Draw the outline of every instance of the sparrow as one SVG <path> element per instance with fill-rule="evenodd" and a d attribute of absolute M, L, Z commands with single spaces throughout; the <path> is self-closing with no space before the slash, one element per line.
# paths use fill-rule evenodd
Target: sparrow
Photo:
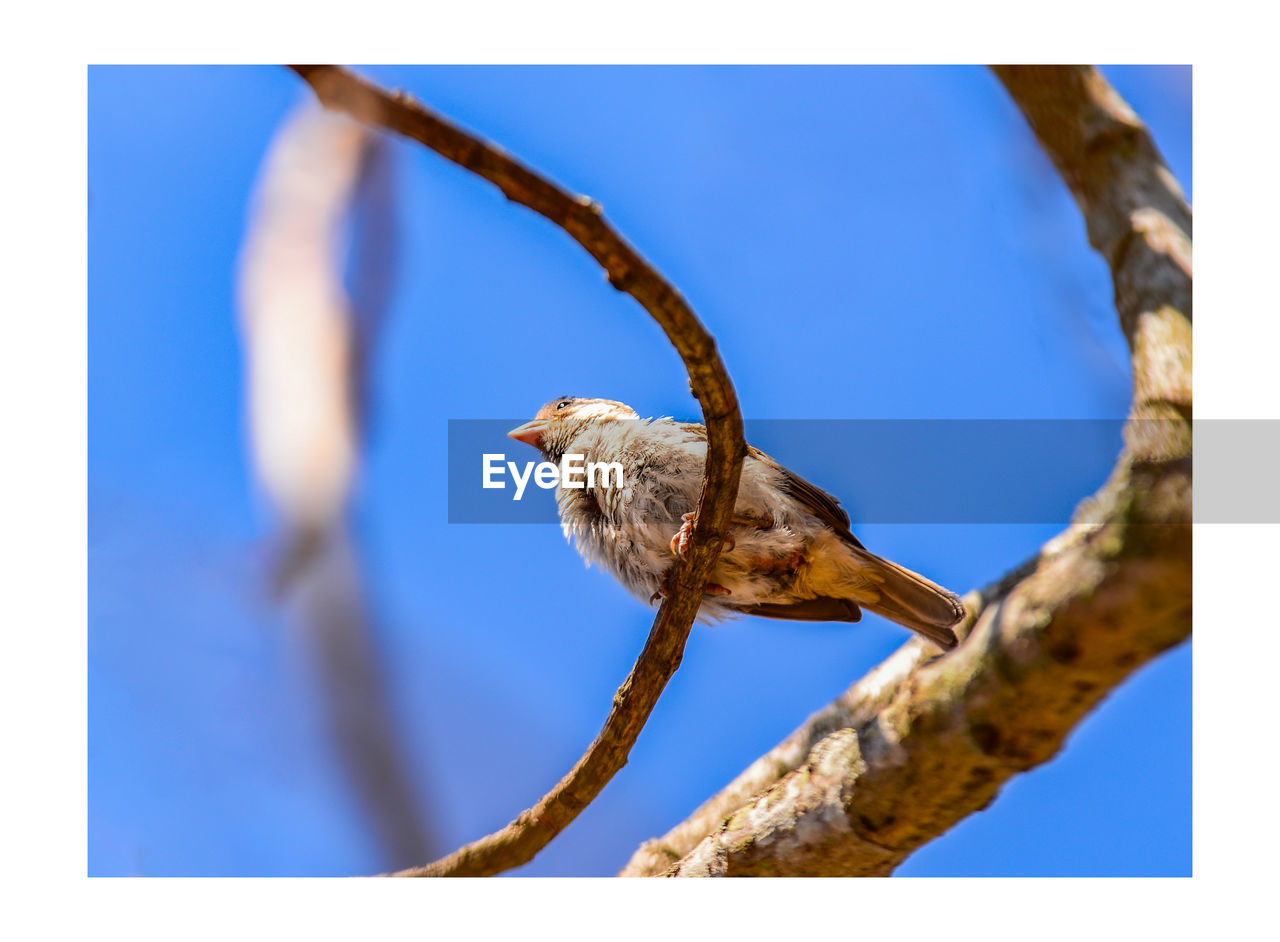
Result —
<path fill-rule="evenodd" d="M 731 523 L 698 614 L 706 622 L 742 614 L 802 621 L 858 622 L 864 608 L 914 631 L 947 651 L 958 644 L 953 628 L 966 616 L 958 596 L 916 573 L 868 551 L 850 531 L 850 518 L 836 499 L 757 449 L 748 446 Z M 616 474 L 598 474 L 590 481 L 561 475 L 555 494 L 563 531 L 588 564 L 599 564 L 641 600 L 651 605 L 664 595 L 667 578 L 689 547 L 708 443 L 705 426 L 663 418 L 642 418 L 626 404 L 606 399 L 561 397 L 545 404 L 532 420 L 508 432 L 509 437 L 537 448 L 547 461 L 557 464 L 567 455 L 582 455 L 582 462 L 617 463 L 623 468 L 621 485 Z"/>

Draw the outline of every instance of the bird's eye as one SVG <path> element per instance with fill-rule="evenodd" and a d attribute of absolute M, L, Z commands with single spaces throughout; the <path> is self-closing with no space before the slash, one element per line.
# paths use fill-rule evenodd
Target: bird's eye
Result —
<path fill-rule="evenodd" d="M 557 411 L 563 409 L 570 404 L 570 400 L 563 400 L 558 403 L 556 407 Z"/>

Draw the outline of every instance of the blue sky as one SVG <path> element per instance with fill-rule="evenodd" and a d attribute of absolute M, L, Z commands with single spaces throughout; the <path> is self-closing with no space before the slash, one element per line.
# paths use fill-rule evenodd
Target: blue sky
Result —
<path fill-rule="evenodd" d="M 1105 265 L 1087 246 L 1081 216 L 995 79 L 979 68 L 368 68 L 366 75 L 400 87 L 602 205 L 613 223 L 682 290 L 717 339 L 748 419 L 966 418 L 1121 418 L 1127 409 L 1129 374 Z M 92 68 L 89 73 L 89 865 L 91 874 L 330 875 L 377 872 L 388 865 L 337 764 L 295 628 L 262 588 L 273 524 L 252 482 L 243 417 L 243 367 L 234 306 L 234 269 L 257 167 L 280 120 L 309 93 L 292 74 L 275 67 Z M 599 571 L 585 569 L 554 525 L 448 525 L 445 480 L 448 419 L 525 417 L 563 392 L 623 399 L 643 413 L 697 417 L 681 364 L 655 325 L 559 230 L 417 145 L 394 144 L 403 244 L 391 307 L 373 359 L 373 421 L 352 518 L 380 653 L 424 810 L 445 851 L 502 825 L 556 782 L 595 734 L 653 616 Z M 640 841 L 662 833 L 905 640 L 897 627 L 870 616 L 854 627 L 745 620 L 693 631 L 683 663 L 624 769 L 595 804 L 520 874 L 601 875 L 617 872 Z M 1008 785 L 994 804 L 907 860 L 902 875 L 1174 875 L 1191 871 L 1191 652 L 1187 644 L 1139 672 L 1077 730 L 1058 759 Z M 986 583 L 1031 554 L 1060 524 L 854 524 L 865 544 L 959 591 Z M 1188 68 L 1107 68 L 1107 74 L 1152 130 L 1191 197 L 1191 76 Z M 875 457 L 834 453 L 806 459 L 805 475 L 836 490 L 846 464 Z M 1085 494 L 1053 494 L 1055 508 Z"/>

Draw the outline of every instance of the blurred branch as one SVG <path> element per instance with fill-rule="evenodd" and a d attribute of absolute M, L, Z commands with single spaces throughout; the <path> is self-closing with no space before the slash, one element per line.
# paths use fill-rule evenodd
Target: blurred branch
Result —
<path fill-rule="evenodd" d="M 437 846 L 428 821 L 424 792 L 417 784 L 404 750 L 400 724 L 390 697 L 375 633 L 376 625 L 365 598 L 358 557 L 345 528 L 336 528 L 319 552 L 312 567 L 299 579 L 293 598 L 321 691 L 325 718 L 344 772 L 372 826 L 387 865 L 400 867 L 431 853 Z"/>
<path fill-rule="evenodd" d="M 241 258 L 240 300 L 255 469 L 280 519 L 283 546 L 273 579 L 276 594 L 291 601 L 341 767 L 385 851 L 385 866 L 403 866 L 433 852 L 420 791 L 415 787 L 383 680 L 372 619 L 361 586 L 358 558 L 345 525 L 366 413 L 360 406 L 375 331 L 390 298 L 395 242 L 390 170 L 381 141 L 357 122 L 325 112 L 309 101 L 281 126 L 263 163 Z M 352 293 L 344 289 L 340 260 L 343 235 L 351 230 Z"/>
<path fill-rule="evenodd" d="M 257 475 L 290 536 L 291 548 L 281 567 L 289 576 L 303 570 L 345 508 L 358 462 L 357 422 L 353 405 L 352 367 L 359 342 L 351 322 L 349 301 L 337 271 L 341 221 L 348 211 L 369 133 L 359 125 L 309 106 L 290 116 L 276 135 L 261 168 L 241 254 L 239 292 L 253 458 Z"/>
<path fill-rule="evenodd" d="M 371 405 L 373 354 L 388 316 L 397 282 L 400 249 L 396 170 L 390 140 L 384 135 L 368 133 L 368 143 L 365 149 L 349 215 L 349 241 L 345 283 L 351 306 L 351 318 L 357 342 L 354 359 L 353 399 L 358 428 L 363 441 L 369 440 L 376 416 Z"/>
<path fill-rule="evenodd" d="M 1191 212 L 1145 127 L 1096 70 L 1086 67 L 996 68 L 1085 215 L 1091 242 L 1111 266 L 1119 318 L 1131 348 L 1135 392 L 1123 451 L 1107 483 L 1077 510 L 1076 522 L 1021 568 L 966 600 L 971 628 L 959 649 L 938 659 L 919 641 L 910 642 L 752 766 L 667 835 L 641 846 L 622 875 L 888 875 L 914 850 L 990 803 L 1008 778 L 1051 759 L 1080 719 L 1139 666 L 1189 636 L 1191 629 Z"/>
<path fill-rule="evenodd" d="M 710 437 L 691 551 L 673 576 L 672 588 L 659 610 L 640 656 L 617 692 L 602 731 L 570 772 L 545 797 L 502 829 L 434 863 L 400 872 L 404 876 L 488 876 L 527 863 L 590 803 L 623 765 L 667 682 L 679 666 L 685 644 L 729 522 L 745 450 L 741 418 L 734 389 L 712 338 L 680 294 L 605 221 L 600 206 L 588 198 L 571 194 L 488 143 L 452 125 L 403 93 L 391 94 L 340 66 L 299 65 L 290 67 L 311 85 L 322 104 L 372 125 L 408 136 L 497 186 L 511 200 L 536 211 L 566 231 L 604 268 L 611 285 L 635 298 L 660 325 L 686 365 L 693 394 L 699 400 Z"/>

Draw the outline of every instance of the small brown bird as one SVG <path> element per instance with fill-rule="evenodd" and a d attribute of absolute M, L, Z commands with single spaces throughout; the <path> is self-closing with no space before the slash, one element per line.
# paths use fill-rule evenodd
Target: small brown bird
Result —
<path fill-rule="evenodd" d="M 834 498 L 749 445 L 730 528 L 698 615 L 708 621 L 742 613 L 789 620 L 857 622 L 863 607 L 904 626 L 948 651 L 958 643 L 953 629 L 966 615 L 959 597 L 922 576 L 870 552 L 850 533 L 850 519 Z M 612 400 L 563 397 L 545 404 L 533 419 L 507 434 L 538 449 L 547 461 L 562 465 L 556 496 L 562 527 L 589 565 L 598 562 L 634 594 L 651 604 L 663 594 L 666 576 L 687 547 L 700 490 L 707 443 L 706 427 L 665 418 L 642 419 L 630 407 Z M 621 472 L 586 474 L 589 463 L 620 466 Z M 577 473 L 565 474 L 565 455 L 584 456 L 570 461 Z"/>

